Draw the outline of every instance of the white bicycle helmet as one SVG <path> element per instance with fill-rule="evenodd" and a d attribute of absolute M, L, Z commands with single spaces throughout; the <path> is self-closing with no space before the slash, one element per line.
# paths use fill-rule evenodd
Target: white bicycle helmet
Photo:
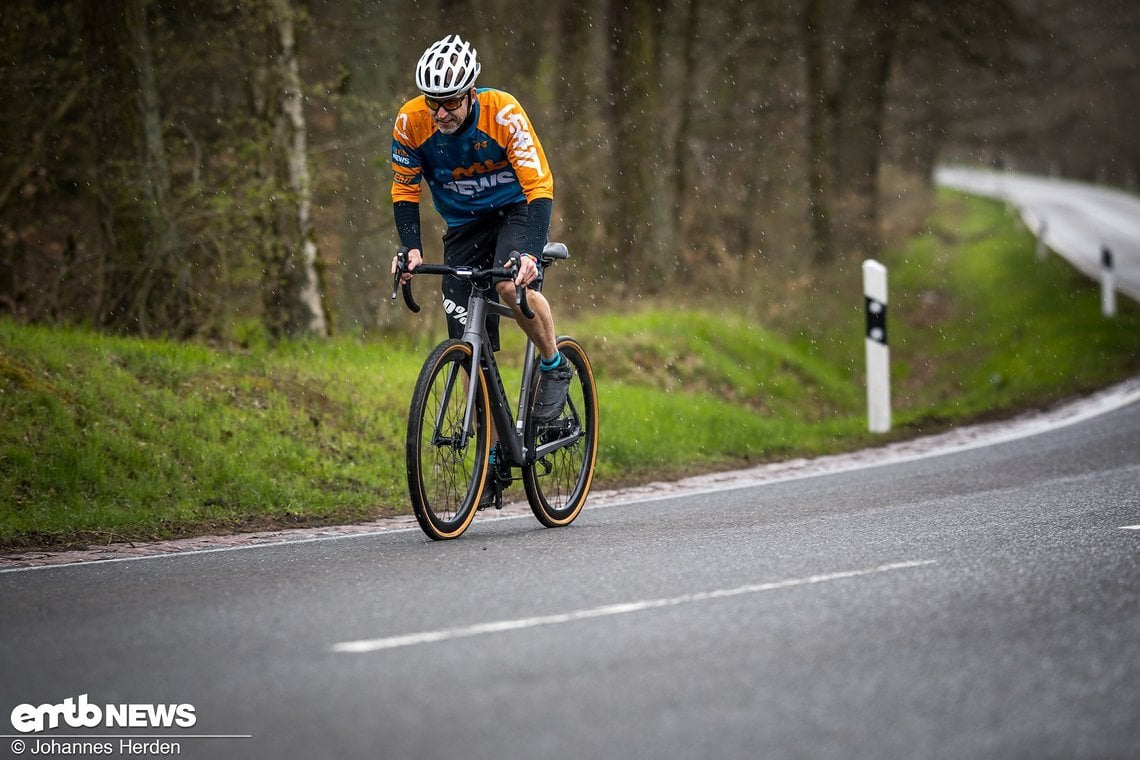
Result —
<path fill-rule="evenodd" d="M 416 85 L 421 92 L 434 99 L 446 99 L 460 95 L 473 86 L 481 69 L 475 49 L 457 35 L 450 35 L 431 45 L 420 58 L 416 68 Z"/>

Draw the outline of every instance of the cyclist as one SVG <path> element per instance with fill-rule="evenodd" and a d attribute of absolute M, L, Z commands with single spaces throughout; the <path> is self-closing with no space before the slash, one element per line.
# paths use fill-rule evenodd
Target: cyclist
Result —
<path fill-rule="evenodd" d="M 443 259 L 448 266 L 505 267 L 513 251 L 522 254 L 516 276 L 496 282 L 497 295 L 512 307 L 515 319 L 540 352 L 540 381 L 533 409 L 539 423 L 559 416 L 571 379 L 571 368 L 557 348 L 550 304 L 537 289 L 543 279 L 535 256 L 547 242 L 553 199 L 553 179 L 541 144 L 518 100 L 504 91 L 474 86 L 481 69 L 475 49 L 457 35 L 448 35 L 427 48 L 416 66 L 415 81 L 421 94 L 403 105 L 394 124 L 392 148 L 392 201 L 397 231 L 401 244 L 409 249 L 406 282 L 422 260 L 419 202 L 424 179 L 431 190 L 433 204 L 448 226 L 443 239 Z M 442 286 L 449 336 L 458 339 L 463 332 L 471 283 L 444 276 Z M 516 287 L 533 286 L 527 298 L 535 318 L 527 319 L 515 303 Z M 488 327 L 494 349 L 499 349 L 497 317 Z"/>

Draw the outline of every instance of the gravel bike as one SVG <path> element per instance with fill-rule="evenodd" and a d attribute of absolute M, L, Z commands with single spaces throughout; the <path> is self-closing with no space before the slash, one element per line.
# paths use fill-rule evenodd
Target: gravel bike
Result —
<path fill-rule="evenodd" d="M 406 444 L 407 476 L 411 502 L 419 525 L 432 540 L 453 539 L 463 534 L 479 510 L 491 505 L 501 510 L 504 488 L 520 478 L 533 513 L 545 527 L 567 526 L 578 516 L 590 491 L 597 453 L 599 422 L 595 379 L 589 358 L 580 343 L 570 336 L 558 336 L 557 346 L 574 371 L 569 392 L 561 413 L 550 422 L 538 422 L 530 413 L 539 378 L 538 357 L 532 341 L 526 340 L 516 416 L 504 387 L 486 324 L 494 316 L 514 318 L 512 310 L 498 301 L 494 286 L 496 278 L 513 278 L 518 266 L 518 253 L 512 255 L 511 268 L 476 268 L 420 263 L 413 274 L 459 277 L 472 283 L 462 338 L 444 340 L 430 352 L 419 375 L 410 406 Z M 564 243 L 548 243 L 538 258 L 541 271 L 570 256 Z M 392 297 L 396 298 L 401 276 L 407 269 L 407 248 L 398 250 Z M 517 287 L 517 304 L 526 318 L 534 318 L 526 300 L 526 287 Z M 402 286 L 404 301 L 411 311 L 420 312 L 409 281 Z M 488 462 L 493 448 L 495 462 Z"/>

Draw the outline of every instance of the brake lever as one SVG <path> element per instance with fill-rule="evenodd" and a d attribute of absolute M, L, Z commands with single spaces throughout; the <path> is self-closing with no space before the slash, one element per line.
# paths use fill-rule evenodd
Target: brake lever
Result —
<path fill-rule="evenodd" d="M 402 290 L 403 299 L 408 309 L 414 313 L 420 312 L 420 306 L 415 302 L 412 291 L 411 281 L 400 284 L 401 276 L 408 271 L 408 255 L 409 249 L 402 246 L 397 252 L 396 256 L 397 260 L 397 270 L 393 280 L 393 287 L 391 299 L 395 300 L 398 290 Z"/>
<path fill-rule="evenodd" d="M 534 319 L 535 315 L 533 311 L 529 306 L 526 295 L 527 287 L 516 283 L 516 304 L 519 308 L 522 314 L 528 319 Z M 517 272 L 521 265 L 521 255 L 515 250 L 508 261 L 513 271 Z"/>
<path fill-rule="evenodd" d="M 407 269 L 408 248 L 401 246 L 396 253 L 396 270 L 393 276 L 391 300 L 395 300 L 399 289 L 401 276 Z"/>

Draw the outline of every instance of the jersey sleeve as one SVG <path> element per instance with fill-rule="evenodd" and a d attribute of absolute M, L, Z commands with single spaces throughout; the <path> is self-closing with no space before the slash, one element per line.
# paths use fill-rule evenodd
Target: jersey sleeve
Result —
<path fill-rule="evenodd" d="M 422 190 L 422 168 L 417 149 L 423 140 L 419 134 L 423 130 L 409 104 L 401 110 L 396 119 L 392 135 L 391 162 L 393 178 L 391 192 L 393 203 L 405 201 L 419 203 Z"/>
<path fill-rule="evenodd" d="M 545 153 L 529 119 L 519 102 L 509 94 L 499 91 L 493 101 L 494 117 L 491 126 L 493 138 L 506 149 L 508 159 L 515 171 L 528 202 L 541 198 L 554 199 L 554 182 Z"/>

